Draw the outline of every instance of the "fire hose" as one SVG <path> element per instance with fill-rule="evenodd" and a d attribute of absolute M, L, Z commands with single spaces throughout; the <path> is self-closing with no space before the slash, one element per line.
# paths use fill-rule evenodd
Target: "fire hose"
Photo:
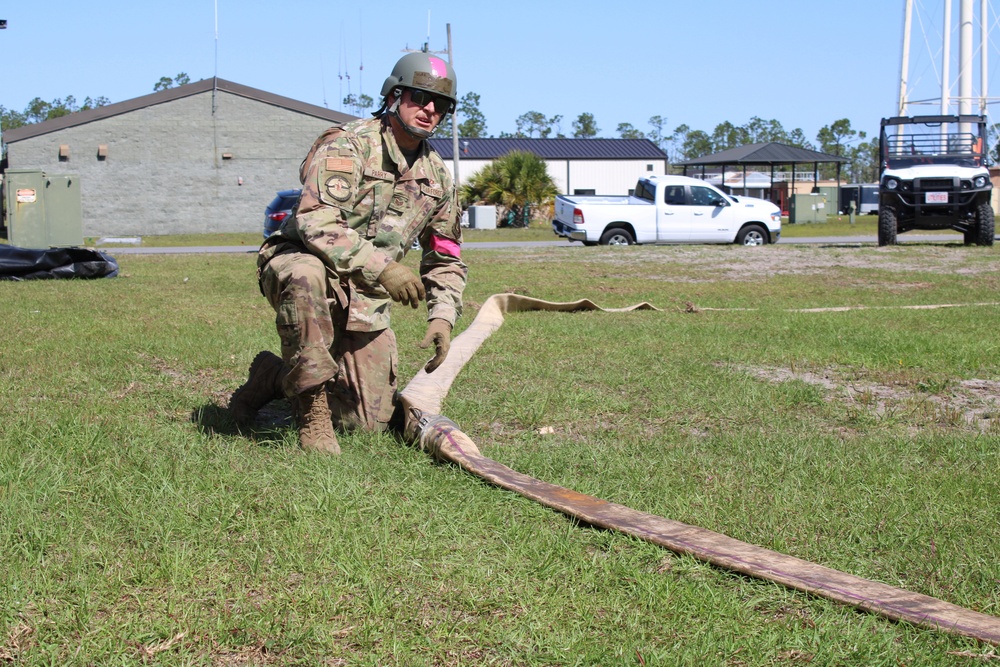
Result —
<path fill-rule="evenodd" d="M 454 339 L 446 361 L 431 375 L 421 370 L 400 393 L 406 416 L 405 437 L 441 461 L 451 463 L 484 480 L 594 526 L 627 534 L 725 569 L 769 581 L 892 619 L 1000 645 L 1000 618 L 977 612 L 942 600 L 853 575 L 741 541 L 707 529 L 660 517 L 532 478 L 483 456 L 475 443 L 455 423 L 440 414 L 442 402 L 457 375 L 485 340 L 502 325 L 505 313 L 537 310 L 569 312 L 587 310 L 613 312 L 654 309 L 648 302 L 622 309 L 603 309 L 589 300 L 555 303 L 513 294 L 499 294 L 488 298 L 469 327 Z"/>

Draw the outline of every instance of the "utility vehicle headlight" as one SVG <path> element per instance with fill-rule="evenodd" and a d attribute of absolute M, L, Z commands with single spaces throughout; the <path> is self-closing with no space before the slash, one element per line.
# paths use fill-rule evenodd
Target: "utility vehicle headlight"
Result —
<path fill-rule="evenodd" d="M 895 191 L 900 183 L 894 178 L 890 178 L 886 180 L 885 186 L 887 190 Z"/>
<path fill-rule="evenodd" d="M 974 180 L 974 184 L 976 188 L 982 188 L 986 186 L 987 181 L 987 177 L 984 175 L 979 175 Z"/>

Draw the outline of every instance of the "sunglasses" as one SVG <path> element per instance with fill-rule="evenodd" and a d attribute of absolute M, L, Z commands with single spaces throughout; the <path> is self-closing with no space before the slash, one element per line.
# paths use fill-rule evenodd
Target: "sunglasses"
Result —
<path fill-rule="evenodd" d="M 419 107 L 423 108 L 429 103 L 433 102 L 434 112 L 441 114 L 447 114 L 452 110 L 453 104 L 452 100 L 446 97 L 435 95 L 424 90 L 416 89 L 410 89 L 410 98 L 412 102 Z"/>

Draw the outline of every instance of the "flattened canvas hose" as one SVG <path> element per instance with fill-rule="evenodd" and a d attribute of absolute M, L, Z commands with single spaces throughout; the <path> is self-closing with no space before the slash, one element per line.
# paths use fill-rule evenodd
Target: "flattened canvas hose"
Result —
<path fill-rule="evenodd" d="M 486 339 L 501 326 L 506 312 L 603 310 L 588 300 L 558 304 L 509 293 L 489 297 L 470 326 L 453 340 L 447 360 L 431 375 L 422 371 L 402 390 L 402 401 L 407 413 L 406 436 L 441 461 L 448 461 L 485 480 L 592 525 L 622 532 L 723 568 L 777 583 L 893 619 L 969 637 L 1000 645 L 1000 618 L 976 612 L 941 600 L 852 575 L 737 540 L 709 530 L 656 516 L 550 484 L 517 472 L 482 455 L 475 443 L 450 420 L 440 415 L 441 404 L 456 376 Z M 644 303 L 617 311 L 652 309 L 651 305 Z"/>

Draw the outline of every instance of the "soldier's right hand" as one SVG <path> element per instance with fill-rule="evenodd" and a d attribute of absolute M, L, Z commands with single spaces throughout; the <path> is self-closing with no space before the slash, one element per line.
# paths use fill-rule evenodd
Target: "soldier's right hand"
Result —
<path fill-rule="evenodd" d="M 392 261 L 384 269 L 377 279 L 393 300 L 402 304 L 417 308 L 419 302 L 425 298 L 425 290 L 419 277 L 411 270 L 398 262 Z"/>

